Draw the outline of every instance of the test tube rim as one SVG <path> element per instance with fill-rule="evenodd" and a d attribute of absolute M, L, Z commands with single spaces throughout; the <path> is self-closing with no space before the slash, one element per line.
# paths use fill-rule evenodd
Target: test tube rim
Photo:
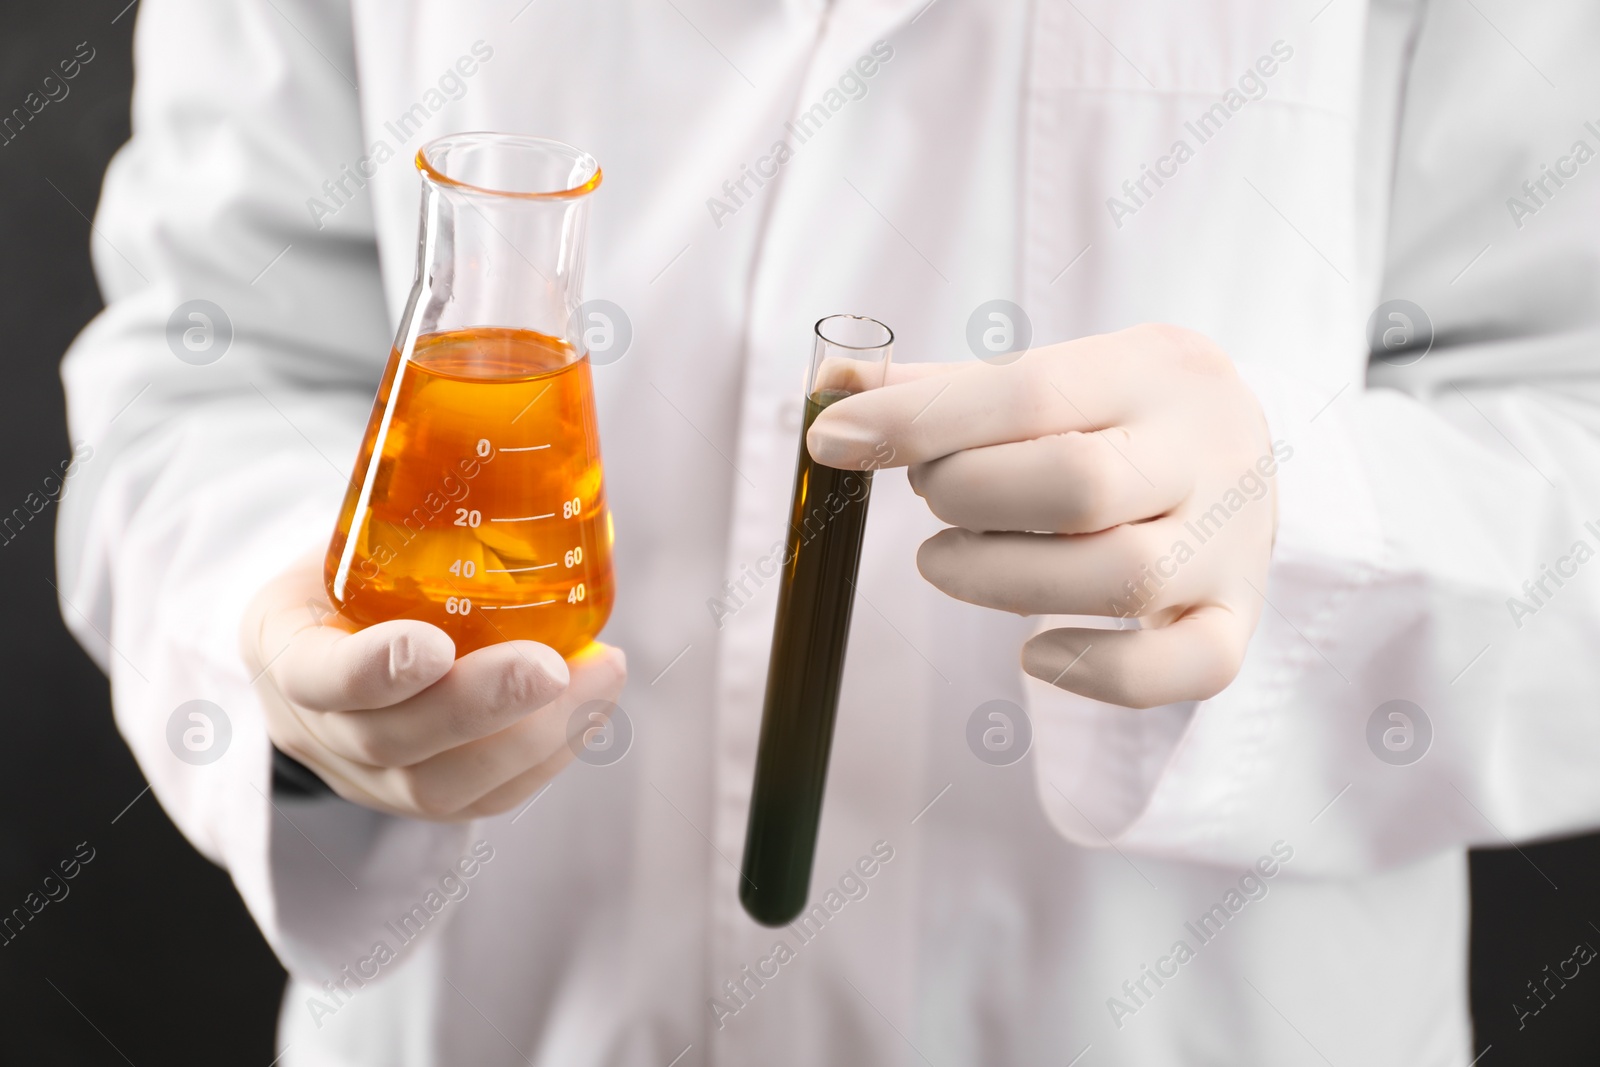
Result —
<path fill-rule="evenodd" d="M 867 316 L 844 313 L 837 313 L 821 317 L 814 325 L 814 335 L 827 344 L 833 347 L 852 351 L 869 352 L 888 348 L 894 343 L 895 337 L 893 330 L 880 320 Z M 833 339 L 823 332 L 824 323 L 839 319 L 846 319 L 862 322 L 870 323 L 882 329 L 886 335 L 886 339 L 880 343 L 867 345 L 850 345 Z"/>
<path fill-rule="evenodd" d="M 439 187 L 454 191 L 503 199 L 537 201 L 572 200 L 588 195 L 602 184 L 603 172 L 597 159 L 591 154 L 568 143 L 556 139 L 492 131 L 459 131 L 430 140 L 419 149 L 415 158 L 415 166 L 425 180 Z M 429 156 L 458 142 L 489 141 L 503 146 L 552 149 L 571 153 L 575 162 L 584 162 L 592 165 L 593 173 L 583 182 L 563 189 L 524 191 L 496 189 L 469 183 L 444 173 Z"/>

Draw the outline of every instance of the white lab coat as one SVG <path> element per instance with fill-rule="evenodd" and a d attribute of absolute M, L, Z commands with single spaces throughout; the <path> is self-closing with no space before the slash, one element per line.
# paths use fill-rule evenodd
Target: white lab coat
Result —
<path fill-rule="evenodd" d="M 1572 163 L 1572 142 L 1600 146 L 1593 4 L 1115 0 L 556 1 L 145 0 L 138 17 L 134 137 L 109 169 L 93 250 L 109 306 L 78 339 L 65 365 L 74 440 L 93 445 L 62 505 L 62 610 L 113 681 L 117 721 L 166 810 L 197 848 L 224 866 L 293 978 L 282 1008 L 283 1064 L 799 1065 L 842 1064 L 1461 1064 L 1469 1062 L 1466 846 L 1590 829 L 1600 815 L 1599 564 L 1547 589 L 1531 617 L 1508 608 L 1599 519 L 1600 162 Z M 264 580 L 326 542 L 413 268 L 418 185 L 409 158 L 427 137 L 472 128 L 538 133 L 581 145 L 603 161 L 585 292 L 627 309 L 633 348 L 595 374 L 617 544 L 617 607 L 604 638 L 628 651 L 633 749 L 613 766 L 573 765 L 524 812 L 461 828 L 397 820 L 335 800 L 270 802 L 269 744 L 236 640 L 241 608 Z M 1089 704 L 1021 677 L 1016 650 L 1035 624 L 944 599 L 915 574 L 914 547 L 938 527 L 897 471 L 877 478 L 813 890 L 831 916 L 814 938 L 756 927 L 739 909 L 736 886 L 775 595 L 770 579 L 718 629 L 709 605 L 782 539 L 799 427 L 798 387 L 815 318 L 848 310 L 891 323 L 902 360 L 965 360 L 968 315 L 994 297 L 1023 306 L 1038 344 L 1160 319 L 1209 333 L 1237 359 L 1293 457 L 1280 468 L 1281 524 L 1261 622 L 1238 680 L 1212 701 L 1136 712 Z M 869 80 L 730 214 L 707 205 L 761 156 L 879 40 L 893 50 Z M 1366 318 L 1387 297 L 1409 298 L 1430 313 L 1439 341 L 1423 361 L 1367 378 Z M 980 763 L 964 741 L 972 709 L 999 698 L 1029 707 L 1033 750 L 1008 768 Z M 214 365 L 179 362 L 162 337 L 172 309 L 199 297 L 225 308 L 236 337 Z M 1432 721 L 1432 750 L 1408 767 L 1380 762 L 1365 741 L 1369 715 L 1390 698 L 1415 701 Z M 233 736 L 222 760 L 192 767 L 168 749 L 167 719 L 191 698 L 225 708 Z M 1203 141 L 1187 128 L 1278 43 L 1293 53 Z M 1518 221 L 1505 202 L 1545 164 L 1575 172 Z M 323 190 L 382 140 L 395 154 L 346 199 Z M 431 921 L 388 965 L 370 961 L 418 905 Z M 479 40 L 493 52 L 467 76 L 439 81 Z M 877 845 L 873 875 L 826 896 Z M 1143 164 L 1171 174 L 1133 197 Z"/>

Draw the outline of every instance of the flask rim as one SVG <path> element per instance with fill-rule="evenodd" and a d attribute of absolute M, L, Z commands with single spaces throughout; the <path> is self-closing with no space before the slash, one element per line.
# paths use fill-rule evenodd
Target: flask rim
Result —
<path fill-rule="evenodd" d="M 560 140 L 490 131 L 465 131 L 442 136 L 422 145 L 415 157 L 415 166 L 424 179 L 433 185 L 450 190 L 506 199 L 536 201 L 571 200 L 586 196 L 600 186 L 603 175 L 597 160 L 590 154 Z M 491 144 L 498 147 L 522 150 L 541 150 L 568 157 L 576 167 L 593 170 L 581 183 L 562 188 L 529 190 L 499 189 L 470 183 L 447 174 L 437 160 L 449 150 L 479 144 Z"/>

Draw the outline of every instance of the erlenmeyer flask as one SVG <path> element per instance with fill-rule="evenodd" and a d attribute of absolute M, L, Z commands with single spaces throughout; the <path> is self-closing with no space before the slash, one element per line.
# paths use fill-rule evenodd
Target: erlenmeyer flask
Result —
<path fill-rule="evenodd" d="M 417 276 L 378 393 L 325 564 L 326 589 L 342 615 L 361 625 L 402 617 L 438 624 L 454 639 L 458 655 L 495 642 L 530 638 L 569 656 L 597 636 L 612 609 L 612 527 L 605 496 L 590 366 L 577 320 L 585 250 L 588 197 L 602 182 L 595 158 L 557 141 L 492 133 L 462 133 L 428 143 L 415 159 L 423 180 Z"/>

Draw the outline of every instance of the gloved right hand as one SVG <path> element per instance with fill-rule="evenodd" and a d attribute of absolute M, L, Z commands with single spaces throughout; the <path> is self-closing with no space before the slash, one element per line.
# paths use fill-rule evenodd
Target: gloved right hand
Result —
<path fill-rule="evenodd" d="M 1138 630 L 1070 624 L 1038 633 L 1022 648 L 1021 667 L 1034 678 L 1105 703 L 1138 708 L 1211 698 L 1236 678 L 1261 615 L 1277 524 L 1276 468 L 1280 458 L 1260 403 L 1222 349 L 1203 335 L 1174 326 L 1150 324 L 1031 349 L 1010 364 L 940 363 L 890 366 L 888 384 L 841 399 L 814 419 L 806 444 L 815 461 L 850 470 L 906 466 L 910 486 L 949 527 L 925 541 L 917 553 L 917 568 L 932 584 L 957 600 L 1023 615 L 1138 617 Z"/>
<path fill-rule="evenodd" d="M 590 700 L 616 701 L 626 679 L 625 656 L 616 648 L 594 643 L 567 662 L 548 645 L 516 640 L 479 649 L 456 661 L 454 643 L 442 629 L 420 621 L 394 620 L 359 630 L 332 612 L 323 589 L 320 554 L 302 561 L 264 586 L 245 613 L 241 626 L 242 652 L 264 702 L 268 735 L 278 748 L 313 770 L 340 796 L 383 812 L 437 821 L 464 820 L 511 810 L 551 780 L 575 755 L 568 733 L 573 711 Z M 586 715 L 574 730 L 592 726 Z"/>

